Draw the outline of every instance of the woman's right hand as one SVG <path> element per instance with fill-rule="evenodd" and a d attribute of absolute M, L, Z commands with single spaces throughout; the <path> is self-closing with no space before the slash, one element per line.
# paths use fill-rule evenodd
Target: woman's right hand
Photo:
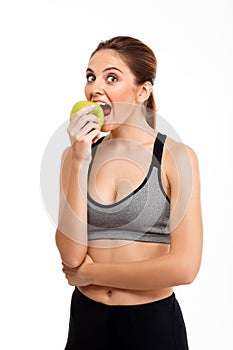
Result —
<path fill-rule="evenodd" d="M 91 145 L 99 139 L 100 135 L 100 128 L 97 117 L 93 114 L 88 114 L 95 108 L 94 104 L 81 109 L 77 112 L 73 116 L 67 129 L 70 139 L 72 147 L 72 156 L 73 160 L 81 161 L 85 160 L 91 162 Z"/>

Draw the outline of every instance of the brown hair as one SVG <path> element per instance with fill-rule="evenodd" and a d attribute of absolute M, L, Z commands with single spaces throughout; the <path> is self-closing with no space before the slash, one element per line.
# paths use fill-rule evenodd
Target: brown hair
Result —
<path fill-rule="evenodd" d="M 91 55 L 91 57 L 98 51 L 104 49 L 111 49 L 117 51 L 121 58 L 127 65 L 135 77 L 136 82 L 137 86 L 147 81 L 149 81 L 153 85 L 156 77 L 157 61 L 153 51 L 146 45 L 139 40 L 128 36 L 118 36 L 105 41 L 101 41 L 95 50 Z M 156 105 L 152 91 L 147 101 L 145 101 L 145 106 L 149 112 L 148 114 L 147 122 L 155 129 L 155 119 Z M 149 113 L 152 111 L 154 113 Z"/>

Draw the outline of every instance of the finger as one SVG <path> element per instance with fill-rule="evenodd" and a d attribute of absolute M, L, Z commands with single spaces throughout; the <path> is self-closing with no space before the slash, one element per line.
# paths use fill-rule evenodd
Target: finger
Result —
<path fill-rule="evenodd" d="M 72 123 L 71 121 L 70 124 L 68 126 L 67 131 L 69 134 L 73 133 L 74 130 L 79 130 L 83 129 L 84 126 L 90 122 L 96 123 L 96 125 L 99 125 L 98 120 L 98 119 L 95 114 L 90 114 L 86 115 L 87 114 L 83 115 L 78 119 L 74 122 Z"/>
<path fill-rule="evenodd" d="M 71 125 L 76 123 L 75 122 L 80 118 L 80 117 L 84 115 L 88 115 L 91 111 L 95 109 L 95 105 L 91 105 L 84 107 L 78 111 L 74 114 L 73 115 L 70 121 Z"/>
<path fill-rule="evenodd" d="M 85 136 L 85 142 L 89 143 L 93 142 L 97 142 L 100 137 L 100 129 L 94 129 L 92 130 L 86 135 L 79 138 L 79 141 L 82 141 L 84 138 Z"/>
<path fill-rule="evenodd" d="M 87 134 L 91 131 L 93 130 L 91 129 L 97 129 L 99 130 L 100 128 L 98 123 L 94 122 L 89 122 L 87 123 L 86 123 L 80 131 L 83 132 L 85 133 L 83 134 Z"/>
<path fill-rule="evenodd" d="M 79 130 L 74 129 L 70 134 L 70 135 L 74 141 L 72 142 L 74 142 L 77 140 L 83 141 L 83 137 L 87 136 L 94 130 L 92 129 L 97 130 L 97 135 L 100 131 L 100 127 L 96 123 L 90 122 L 89 121 L 81 130 L 77 129 Z M 90 137 L 88 137 L 85 139 L 88 143 L 88 140 L 92 141 L 93 137 L 93 135 L 90 139 Z"/>
<path fill-rule="evenodd" d="M 98 119 L 96 115 L 92 114 L 87 114 L 80 116 L 80 117 L 73 121 L 73 118 L 71 121 L 69 126 L 68 127 L 70 130 L 75 127 L 79 127 L 80 129 L 87 123 L 91 121 L 97 123 L 98 123 Z"/>
<path fill-rule="evenodd" d="M 62 272 L 67 276 L 68 276 L 72 273 L 70 271 L 66 269 L 62 269 Z"/>
<path fill-rule="evenodd" d="M 66 267 L 63 267 L 62 271 L 65 273 L 74 273 L 75 271 L 75 269 Z"/>
<path fill-rule="evenodd" d="M 69 125 L 67 129 L 68 134 L 69 132 L 70 137 L 78 139 L 76 137 L 76 135 L 80 135 L 80 133 L 86 126 L 88 129 L 88 125 L 91 125 L 92 128 L 99 128 L 99 125 L 97 117 L 93 115 L 90 115 L 90 117 L 86 118 L 86 116 L 82 118 L 74 125 L 73 126 Z M 91 130 L 90 128 L 89 132 Z M 85 130 L 87 130 L 86 128 Z"/>

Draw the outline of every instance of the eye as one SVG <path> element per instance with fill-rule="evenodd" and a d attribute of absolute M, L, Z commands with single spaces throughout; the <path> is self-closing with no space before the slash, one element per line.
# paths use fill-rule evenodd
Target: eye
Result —
<path fill-rule="evenodd" d="M 95 77 L 93 74 L 89 74 L 86 76 L 87 82 L 90 82 L 95 81 L 96 78 Z"/>
<path fill-rule="evenodd" d="M 118 80 L 114 75 L 110 75 L 107 77 L 107 81 L 111 83 L 113 83 L 117 81 Z"/>

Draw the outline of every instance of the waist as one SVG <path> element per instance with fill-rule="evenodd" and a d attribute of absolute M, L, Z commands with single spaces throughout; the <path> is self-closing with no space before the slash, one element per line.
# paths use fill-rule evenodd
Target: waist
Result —
<path fill-rule="evenodd" d="M 111 306 L 123 305 L 128 306 L 134 306 L 148 304 L 156 302 L 163 300 L 172 296 L 173 292 L 173 288 L 165 288 L 149 291 L 136 291 L 111 288 L 95 286 L 88 286 L 86 287 L 78 287 L 80 288 L 75 287 L 76 291 L 80 293 L 83 298 L 87 298 L 91 301 L 100 303 Z"/>
<path fill-rule="evenodd" d="M 88 241 L 88 253 L 94 262 L 99 263 L 124 263 L 138 261 L 149 260 L 161 256 L 168 254 L 170 250 L 170 245 L 168 244 L 157 243 L 132 241 L 122 240 L 107 240 L 102 239 L 98 240 Z"/>
<path fill-rule="evenodd" d="M 98 240 L 89 242 L 88 253 L 95 263 L 123 263 L 148 260 L 169 254 L 170 248 L 168 244 L 146 242 L 111 240 Z M 111 288 L 104 286 L 91 285 L 84 287 L 79 287 L 82 293 L 91 299 L 109 305 L 134 305 L 157 301 L 171 295 L 173 288 L 161 288 L 154 290 L 139 290 L 141 291 L 115 288 Z M 91 242 L 93 246 L 89 246 Z"/>

